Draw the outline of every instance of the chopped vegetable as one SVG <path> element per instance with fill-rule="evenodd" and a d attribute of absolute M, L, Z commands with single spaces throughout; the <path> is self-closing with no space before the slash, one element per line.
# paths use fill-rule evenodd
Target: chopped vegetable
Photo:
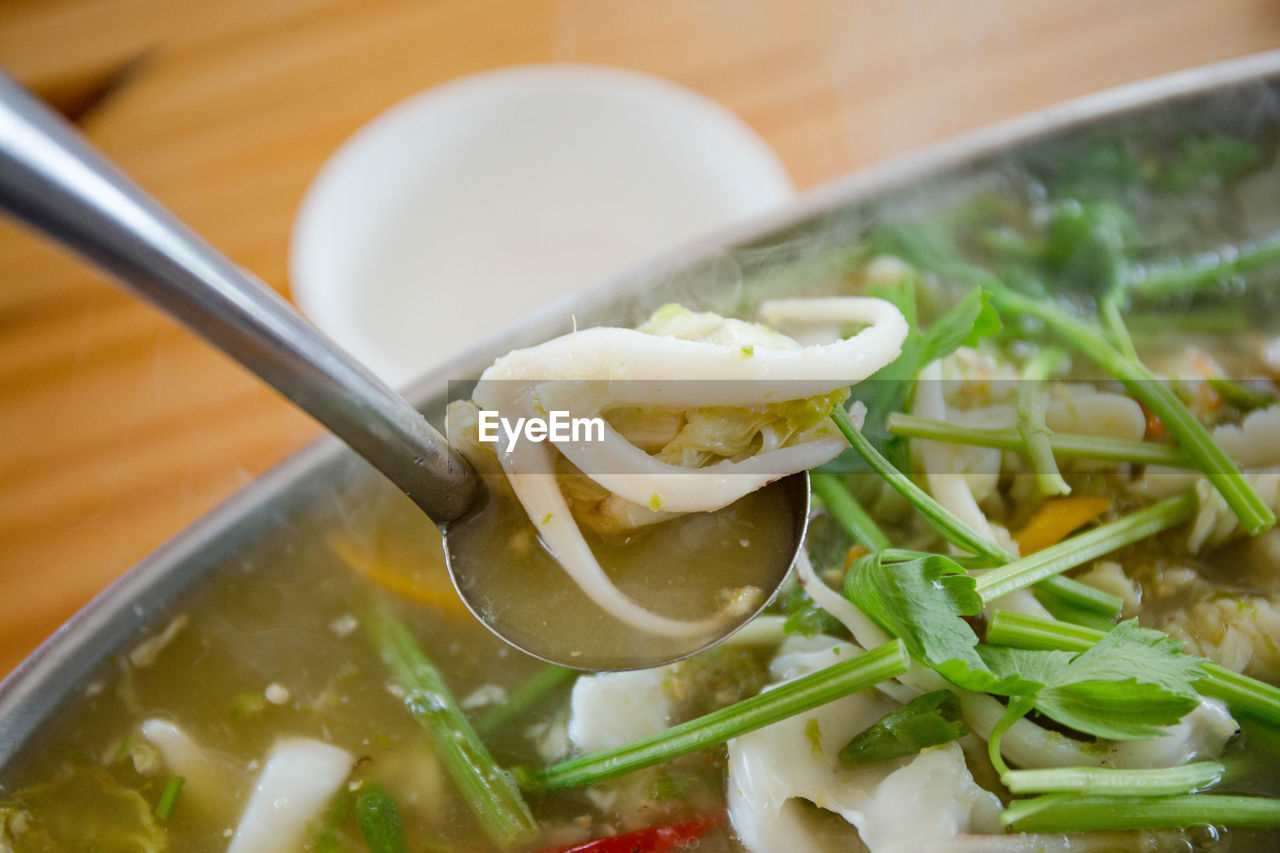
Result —
<path fill-rule="evenodd" d="M 1083 322 L 1069 315 L 1050 301 L 1032 299 L 986 277 L 985 285 L 993 294 L 993 302 L 1001 311 L 1039 318 L 1054 332 L 1120 380 L 1134 397 L 1156 415 L 1218 491 L 1251 535 L 1256 535 L 1275 525 L 1275 515 L 1249 484 L 1234 461 L 1214 442 L 1205 428 L 1167 386 L 1161 383 L 1145 365 L 1118 350 L 1100 334 Z"/>
<path fill-rule="evenodd" d="M 1013 794 L 1075 793 L 1097 795 L 1143 797 L 1185 794 L 1213 786 L 1221 780 L 1226 770 L 1225 765 L 1215 761 L 1201 761 L 1170 768 L 1126 770 L 1103 768 L 1045 768 L 1009 771 L 1001 776 L 1001 781 Z"/>
<path fill-rule="evenodd" d="M 1227 404 L 1244 413 L 1272 405 L 1278 400 L 1274 388 L 1258 388 L 1221 377 L 1211 377 L 1207 381 L 1211 389 Z"/>
<path fill-rule="evenodd" d="M 1163 299 L 1189 296 L 1227 280 L 1232 276 L 1247 272 L 1280 261 L 1280 231 L 1263 237 L 1219 250 L 1206 252 L 1193 257 L 1153 264 L 1135 270 L 1132 287 L 1133 295 L 1146 299 Z"/>
<path fill-rule="evenodd" d="M 1079 528 L 1097 519 L 1111 506 L 1111 498 L 1099 496 L 1075 496 L 1046 500 L 1023 528 L 1013 535 L 1022 556 L 1029 556 L 1057 543 Z"/>
<path fill-rule="evenodd" d="M 854 737 L 839 753 L 840 761 L 847 765 L 857 765 L 914 755 L 926 748 L 941 745 L 963 737 L 970 731 L 962 717 L 959 701 L 952 691 L 944 689 L 920 695 L 897 710 L 887 714 L 869 728 Z"/>
<path fill-rule="evenodd" d="M 1058 470 L 1051 443 L 1051 432 L 1045 422 L 1044 402 L 1041 387 L 1044 381 L 1065 357 L 1065 353 L 1055 349 L 1045 349 L 1029 360 L 1024 367 L 1018 393 L 1018 430 L 1025 442 L 1028 454 L 1041 495 L 1065 495 L 1070 493 L 1071 489 Z"/>
<path fill-rule="evenodd" d="M 182 776 L 171 775 L 168 779 L 155 809 L 156 817 L 163 822 L 168 819 L 177 803 L 185 781 Z"/>
<path fill-rule="evenodd" d="M 1056 794 L 1016 801 L 1001 816 L 1002 823 L 1017 831 L 1044 831 L 1065 832 L 1116 829 L 1175 829 L 1201 825 L 1222 825 L 1236 827 L 1280 827 L 1280 800 L 1258 797 L 1200 794 L 1166 797 L 1134 798 Z"/>
<path fill-rule="evenodd" d="M 349 538 L 335 535 L 328 538 L 328 543 L 331 550 L 347 567 L 400 598 L 440 610 L 460 614 L 465 613 L 465 606 L 454 590 L 446 583 L 435 585 L 425 582 L 418 567 L 403 566 L 382 556 L 370 553 L 370 549 Z"/>
<path fill-rule="evenodd" d="M 1146 441 L 1139 442 L 1091 436 L 1054 433 L 1047 438 L 1054 454 L 1064 458 L 1079 458 L 1145 465 L 1157 465 L 1179 468 L 1196 468 L 1181 450 L 1175 446 Z M 937 421 L 906 414 L 890 415 L 888 426 L 890 433 L 905 438 L 917 438 L 1020 452 L 1026 452 L 1025 438 L 1015 429 L 1001 429 L 964 426 L 944 421 Z"/>
<path fill-rule="evenodd" d="M 815 472 L 810 475 L 811 487 L 821 499 L 828 512 L 836 519 L 853 540 L 871 551 L 881 551 L 892 546 L 889 539 L 848 490 L 833 474 Z"/>
<path fill-rule="evenodd" d="M 504 847 L 536 831 L 537 824 L 511 776 L 497 765 L 451 695 L 437 669 L 417 645 L 407 626 L 384 605 L 375 609 L 366 620 L 378 648 L 393 677 L 405 692 L 404 706 L 431 733 L 439 756 L 476 819 L 493 841 Z"/>
<path fill-rule="evenodd" d="M 373 782 L 365 782 L 356 794 L 355 801 L 357 821 L 364 839 L 371 853 L 408 853 L 409 848 L 406 840 L 397 805 L 383 787 Z"/>
<path fill-rule="evenodd" d="M 594 784 L 709 747 L 905 673 L 910 662 L 906 649 L 900 641 L 893 641 L 856 657 L 787 683 L 779 687 L 618 748 L 566 761 L 535 771 L 516 769 L 522 786 L 529 790 L 548 791 Z"/>
<path fill-rule="evenodd" d="M 1198 505 L 1195 494 L 1189 492 L 1163 501 L 1070 538 L 984 574 L 977 581 L 976 588 L 984 602 L 989 602 L 1017 589 L 1026 587 L 1122 547 L 1184 523 L 1194 516 Z"/>
<path fill-rule="evenodd" d="M 838 407 L 832 414 L 832 419 L 853 448 L 869 466 L 918 509 L 945 539 L 975 555 L 987 557 L 1001 563 L 1010 561 L 1015 557 L 1004 548 L 988 540 L 937 502 L 879 452 L 854 425 L 845 411 Z"/>

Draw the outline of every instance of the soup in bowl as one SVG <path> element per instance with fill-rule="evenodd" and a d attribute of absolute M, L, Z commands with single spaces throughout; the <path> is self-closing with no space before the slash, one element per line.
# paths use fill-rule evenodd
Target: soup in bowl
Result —
<path fill-rule="evenodd" d="M 628 549 L 744 597 L 733 549 L 794 545 L 719 537 L 705 513 L 738 504 L 743 525 L 780 511 L 764 486 L 793 471 L 810 471 L 813 507 L 793 576 L 761 614 L 722 644 L 662 668 L 589 674 L 547 665 L 498 641 L 463 606 L 445 572 L 440 533 L 408 500 L 335 445 L 323 443 L 283 466 L 142 565 L 70 623 L 0 689 L 0 850 L 211 851 L 579 850 L 602 851 L 861 849 L 884 851 L 1270 850 L 1280 841 L 1275 763 L 1280 741 L 1276 510 L 1280 505 L 1280 352 L 1275 282 L 1280 264 L 1274 56 L 1060 110 L 1054 126 L 1031 120 L 851 179 L 780 218 L 583 296 L 573 307 L 583 328 L 642 352 L 679 353 L 680 372 L 641 380 L 713 383 L 698 394 L 626 390 L 593 408 L 637 470 L 616 471 L 565 446 L 543 448 L 546 482 L 531 490 L 513 450 L 481 443 L 467 407 L 515 405 L 484 381 L 561 334 L 562 306 L 447 366 L 418 389 L 429 418 L 456 418 L 451 440 L 511 493 L 500 517 L 472 519 L 492 583 L 532 630 L 591 632 L 586 608 L 606 609 L 633 643 L 697 616 L 688 597 L 646 585 L 645 567 L 616 557 Z M 704 363 L 734 355 L 736 381 L 782 383 L 722 398 Z M 713 470 L 755 481 L 713 493 L 703 482 Z M 580 592 L 572 605 L 546 591 L 555 583 Z M 709 589 L 703 610 L 735 606 Z M 847 381 L 813 385 L 828 367 Z"/>

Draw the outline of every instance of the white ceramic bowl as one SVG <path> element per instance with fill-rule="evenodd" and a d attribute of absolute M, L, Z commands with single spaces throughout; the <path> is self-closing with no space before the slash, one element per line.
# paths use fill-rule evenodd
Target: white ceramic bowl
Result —
<path fill-rule="evenodd" d="M 392 384 L 400 387 L 439 361 L 529 313 L 536 306 L 696 237 L 784 203 L 795 193 L 777 157 L 747 125 L 717 103 L 665 80 L 631 71 L 587 65 L 547 65 L 509 68 L 465 77 L 413 96 L 380 115 L 350 138 L 325 164 L 305 196 L 295 222 L 289 258 L 293 298 L 311 320 Z"/>

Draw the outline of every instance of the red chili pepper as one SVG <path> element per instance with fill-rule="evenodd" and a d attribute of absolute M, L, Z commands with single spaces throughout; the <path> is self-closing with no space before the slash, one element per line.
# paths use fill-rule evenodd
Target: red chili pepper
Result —
<path fill-rule="evenodd" d="M 724 819 L 722 814 L 683 823 L 649 828 L 628 833 L 596 839 L 578 844 L 546 849 L 539 853 L 664 853 L 688 846 Z"/>

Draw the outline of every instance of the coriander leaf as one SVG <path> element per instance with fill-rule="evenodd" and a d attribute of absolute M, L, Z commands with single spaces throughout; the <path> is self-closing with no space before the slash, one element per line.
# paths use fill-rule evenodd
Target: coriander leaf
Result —
<path fill-rule="evenodd" d="M 1166 734 L 1162 727 L 1176 724 L 1182 717 L 1196 707 L 1198 700 L 1195 696 L 1178 696 L 1155 686 L 1132 679 L 1126 681 L 1085 681 L 1044 688 L 1035 695 L 1035 708 L 1056 721 L 1078 731 L 1098 737 L 1119 740 L 1136 740 L 1154 738 Z"/>
<path fill-rule="evenodd" d="M 1197 705 L 1199 698 L 1193 682 L 1204 677 L 1203 660 L 1180 653 L 1181 644 L 1154 630 L 1139 627 L 1134 619 L 1115 627 L 1084 653 L 981 647 L 978 653 L 992 674 L 1002 680 L 992 692 L 1000 692 L 1000 686 L 1017 681 L 1023 682 L 1011 692 L 1032 702 L 1035 709 L 1059 723 L 1086 734 L 1113 739 L 1144 739 L 1163 735 L 1161 727 L 1174 724 Z"/>
<path fill-rule="evenodd" d="M 1069 670 L 1073 681 L 1112 681 L 1136 678 L 1145 684 L 1158 686 L 1172 693 L 1196 697 L 1194 682 L 1204 677 L 1203 659 L 1180 653 L 1184 644 L 1158 631 L 1140 627 L 1136 620 L 1131 619 L 1120 623 L 1089 649 L 1083 652 L 1071 663 Z"/>
<path fill-rule="evenodd" d="M 1030 689 L 1024 688 L 1026 695 L 1033 695 L 1044 686 L 1058 680 L 1077 653 L 1065 651 L 1043 651 L 981 645 L 977 651 L 992 673 L 1006 677 L 1015 676 L 1025 685 L 1030 685 Z"/>
<path fill-rule="evenodd" d="M 956 684 L 968 689 L 1005 694 L 1033 691 L 1037 685 L 1023 685 L 1014 673 L 1008 678 L 999 678 L 991 673 L 976 650 L 979 639 L 963 617 L 980 614 L 983 604 L 975 589 L 975 582 L 958 563 L 944 556 L 934 554 L 894 563 L 883 561 L 880 553 L 871 553 L 857 560 L 846 575 L 844 595 L 889 634 L 903 640 L 911 654 Z"/>
<path fill-rule="evenodd" d="M 786 617 L 783 629 L 784 634 L 810 637 L 820 634 L 840 635 L 843 627 L 837 619 L 818 606 L 802 587 L 797 586 L 781 594 L 778 599 L 778 606 Z"/>
<path fill-rule="evenodd" d="M 900 708 L 886 715 L 871 726 L 854 737 L 839 753 L 839 760 L 846 765 L 859 765 L 914 755 L 926 748 L 951 742 L 966 735 L 970 730 L 963 720 L 959 700 L 952 691 L 944 689 L 920 695 Z"/>
<path fill-rule="evenodd" d="M 789 612 L 784 622 L 783 633 L 787 635 L 799 635 L 807 638 L 820 634 L 835 634 L 839 632 L 842 626 L 835 618 L 814 603 L 809 603 Z"/>

